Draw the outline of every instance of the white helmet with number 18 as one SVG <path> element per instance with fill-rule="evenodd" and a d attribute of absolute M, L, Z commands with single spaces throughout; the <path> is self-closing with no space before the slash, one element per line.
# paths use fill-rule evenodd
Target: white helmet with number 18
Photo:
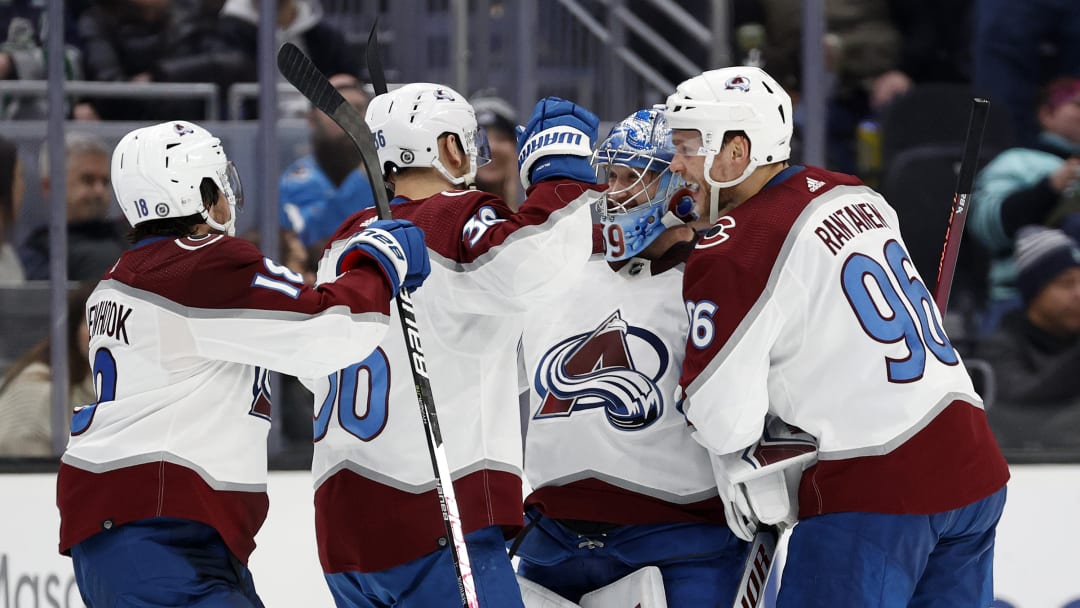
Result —
<path fill-rule="evenodd" d="M 368 106 L 365 119 L 373 135 L 378 149 L 379 162 L 385 177 L 391 168 L 404 169 L 412 167 L 433 167 L 452 184 L 468 186 L 474 182 L 477 169 L 490 161 L 490 151 L 484 131 L 478 127 L 474 110 L 465 97 L 447 86 L 430 83 L 410 83 L 372 99 Z M 445 167 L 439 158 L 438 138 L 447 133 L 455 134 L 469 159 L 469 168 L 463 176 L 454 176 Z"/>
<path fill-rule="evenodd" d="M 242 189 L 235 167 L 227 158 L 219 140 L 202 127 L 186 121 L 172 121 L 132 131 L 122 138 L 113 152 L 111 173 L 114 192 L 125 216 L 132 226 L 151 220 L 185 217 L 198 214 L 213 228 L 233 236 L 237 209 L 243 205 Z M 200 189 L 203 179 L 210 179 L 224 195 L 230 207 L 230 219 L 223 224 L 214 220 L 204 205 Z"/>
<path fill-rule="evenodd" d="M 758 67 L 735 66 L 705 72 L 681 83 L 665 104 L 665 117 L 672 130 L 695 130 L 701 138 L 680 145 L 677 153 L 690 156 L 705 156 L 705 178 L 711 188 L 710 213 L 712 222 L 716 220 L 718 188 L 729 188 L 743 182 L 758 166 L 789 160 L 793 130 L 791 97 L 775 80 Z M 750 161 L 743 174 L 733 180 L 719 183 L 711 178 L 710 172 L 715 156 L 720 151 L 725 133 L 743 131 L 750 143 Z"/>

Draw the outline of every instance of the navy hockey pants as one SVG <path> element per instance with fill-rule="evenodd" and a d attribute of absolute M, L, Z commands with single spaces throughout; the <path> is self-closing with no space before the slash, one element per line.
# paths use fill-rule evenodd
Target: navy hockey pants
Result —
<path fill-rule="evenodd" d="M 732 603 L 749 547 L 722 525 L 690 523 L 620 526 L 603 534 L 580 534 L 549 518 L 541 518 L 538 524 L 525 534 L 516 553 L 521 559 L 518 569 L 520 575 L 576 603 L 584 594 L 609 584 L 645 566 L 656 566 L 661 570 L 668 605 L 672 607 L 730 608 Z M 541 517 L 531 509 L 529 518 Z"/>
<path fill-rule="evenodd" d="M 194 521 L 171 518 L 154 518 L 133 522 L 96 534 L 71 548 L 76 581 L 87 608 L 139 607 L 262 608 L 263 604 L 255 591 L 250 571 L 233 556 L 213 527 Z"/>
<path fill-rule="evenodd" d="M 392 606 L 396 608 L 461 608 L 459 586 L 449 547 L 433 552 L 406 564 L 374 573 L 347 572 L 324 575 L 338 608 L 382 608 Z M 465 538 L 479 602 L 482 607 L 523 608 L 518 585 L 506 551 L 502 529 L 496 525 L 465 534 Z"/>
<path fill-rule="evenodd" d="M 900 515 L 850 512 L 819 515 L 801 521 L 792 529 L 777 602 L 777 608 L 858 608 L 870 606 L 878 608 L 945 608 L 990 606 L 993 601 L 992 568 L 996 526 L 1004 506 L 1007 491 L 1003 488 L 993 495 L 959 509 L 931 515 Z"/>

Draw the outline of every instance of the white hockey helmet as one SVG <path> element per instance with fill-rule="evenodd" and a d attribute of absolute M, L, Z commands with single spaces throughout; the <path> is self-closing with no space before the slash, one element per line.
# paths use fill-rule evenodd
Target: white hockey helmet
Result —
<path fill-rule="evenodd" d="M 465 97 L 447 86 L 430 83 L 411 83 L 373 98 L 367 108 L 366 121 L 375 138 L 381 167 L 385 177 L 392 166 L 401 169 L 413 167 L 433 167 L 452 184 L 468 186 L 474 182 L 477 169 L 491 160 L 485 132 L 478 127 L 474 110 Z M 438 137 L 450 132 L 457 137 L 469 159 L 469 169 L 464 176 L 454 177 L 440 161 L 438 151 Z"/>
<path fill-rule="evenodd" d="M 234 166 L 227 158 L 219 140 L 202 127 L 186 121 L 171 121 L 131 131 L 123 137 L 114 150 L 111 171 L 113 188 L 124 215 L 133 227 L 150 220 L 184 217 L 199 214 L 212 228 L 234 235 L 237 209 L 243 205 L 243 194 L 239 178 Z M 204 178 L 212 180 L 225 197 L 230 207 L 230 218 L 224 225 L 215 221 L 203 204 L 200 187 Z"/>
<path fill-rule="evenodd" d="M 792 104 L 790 96 L 773 78 L 760 68 L 748 66 L 735 66 L 708 71 L 681 83 L 665 104 L 665 117 L 672 130 L 694 130 L 700 133 L 700 139 L 679 147 L 679 154 L 705 156 L 705 177 L 711 188 L 710 212 L 712 221 L 716 220 L 718 189 L 732 187 L 744 181 L 758 166 L 789 160 L 793 130 Z M 750 161 L 744 173 L 734 180 L 723 182 L 714 181 L 710 175 L 711 166 L 722 145 L 725 133 L 742 130 L 750 142 Z"/>

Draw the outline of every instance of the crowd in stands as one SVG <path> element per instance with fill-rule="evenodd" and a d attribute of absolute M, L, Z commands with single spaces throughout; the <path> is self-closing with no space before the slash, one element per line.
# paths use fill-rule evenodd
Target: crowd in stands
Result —
<path fill-rule="evenodd" d="M 922 109 L 925 121 L 890 122 L 890 113 L 934 87 L 968 103 L 973 94 L 991 99 L 991 129 L 985 141 L 964 248 L 981 263 L 958 271 L 981 274 L 968 290 L 978 305 L 961 309 L 955 342 L 966 358 L 985 361 L 994 374 L 995 402 L 986 404 L 1005 448 L 1080 447 L 1080 382 L 1072 364 L 1080 355 L 1080 52 L 1080 4 L 1072 0 L 827 0 L 825 39 L 827 105 L 825 166 L 886 187 L 900 148 L 917 148 L 920 143 L 961 147 L 965 124 L 941 126 L 929 104 Z M 225 91 L 233 82 L 255 82 L 259 0 L 79 0 L 65 2 L 65 71 L 69 79 L 137 83 L 212 82 Z M 326 239 L 354 211 L 374 204 L 369 182 L 353 145 L 337 125 L 297 96 L 281 95 L 280 114 L 306 120 L 309 151 L 285 166 L 279 181 L 281 260 L 311 281 Z M 93 283 L 129 244 L 112 202 L 108 143 L 77 129 L 66 134 L 67 280 Z M 52 185 L 47 154 L 29 158 L 0 130 L 0 289 L 50 278 L 49 226 L 25 226 L 15 242 L 25 192 L 34 188 L 46 201 Z M 814 118 L 800 111 L 802 3 L 796 0 L 737 0 L 732 3 L 732 57 L 761 65 L 794 95 L 796 133 Z M 296 42 L 361 113 L 371 97 L 363 82 L 362 59 L 317 0 L 277 0 L 277 42 Z M 47 340 L 0 364 L 0 422 L 31 415 L 23 424 L 0 423 L 0 454 L 49 454 L 47 421 L 38 409 L 49 401 Z M 43 30 L 45 3 L 18 0 L 0 4 L 0 80 L 41 80 L 46 77 Z M 495 157 L 477 174 L 479 185 L 515 206 L 523 197 L 516 169 L 515 109 L 495 90 L 482 90 L 472 100 Z M 154 122 L 169 119 L 207 120 L 204 105 L 199 101 L 69 97 L 67 116 L 73 120 Z M 41 97 L 0 96 L 0 121 L 44 118 L 45 106 Z M 82 354 L 72 347 L 72 402 L 89 399 Z M 942 243 L 913 234 L 906 239 L 918 266 L 917 249 L 937 258 Z M 921 185 L 941 195 L 942 216 L 924 221 L 945 223 L 954 183 Z M 302 443 L 310 431 L 310 413 L 293 415 L 289 439 Z M 907 201 L 902 193 L 884 192 L 901 214 Z M 682 3 L 692 13 L 708 10 L 707 2 L 688 0 Z M 40 182 L 29 183 L 25 168 L 35 159 Z M 72 311 L 86 298 L 81 289 L 72 291 Z M 242 108 L 244 120 L 257 116 L 253 101 Z M 918 267 L 930 284 L 937 268 Z"/>

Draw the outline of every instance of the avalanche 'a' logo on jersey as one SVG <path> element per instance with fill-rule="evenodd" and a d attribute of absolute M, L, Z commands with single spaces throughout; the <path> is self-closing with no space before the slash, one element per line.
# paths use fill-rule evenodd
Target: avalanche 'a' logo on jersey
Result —
<path fill-rule="evenodd" d="M 667 348 L 661 339 L 646 329 L 628 325 L 622 318 L 618 310 L 591 332 L 573 336 L 555 345 L 542 357 L 534 379 L 534 388 L 541 399 L 541 404 L 534 415 L 535 419 L 570 416 L 574 411 L 603 407 L 609 423 L 620 430 L 639 430 L 647 427 L 660 418 L 664 409 L 664 396 L 656 384 L 668 368 L 670 357 Z"/>

